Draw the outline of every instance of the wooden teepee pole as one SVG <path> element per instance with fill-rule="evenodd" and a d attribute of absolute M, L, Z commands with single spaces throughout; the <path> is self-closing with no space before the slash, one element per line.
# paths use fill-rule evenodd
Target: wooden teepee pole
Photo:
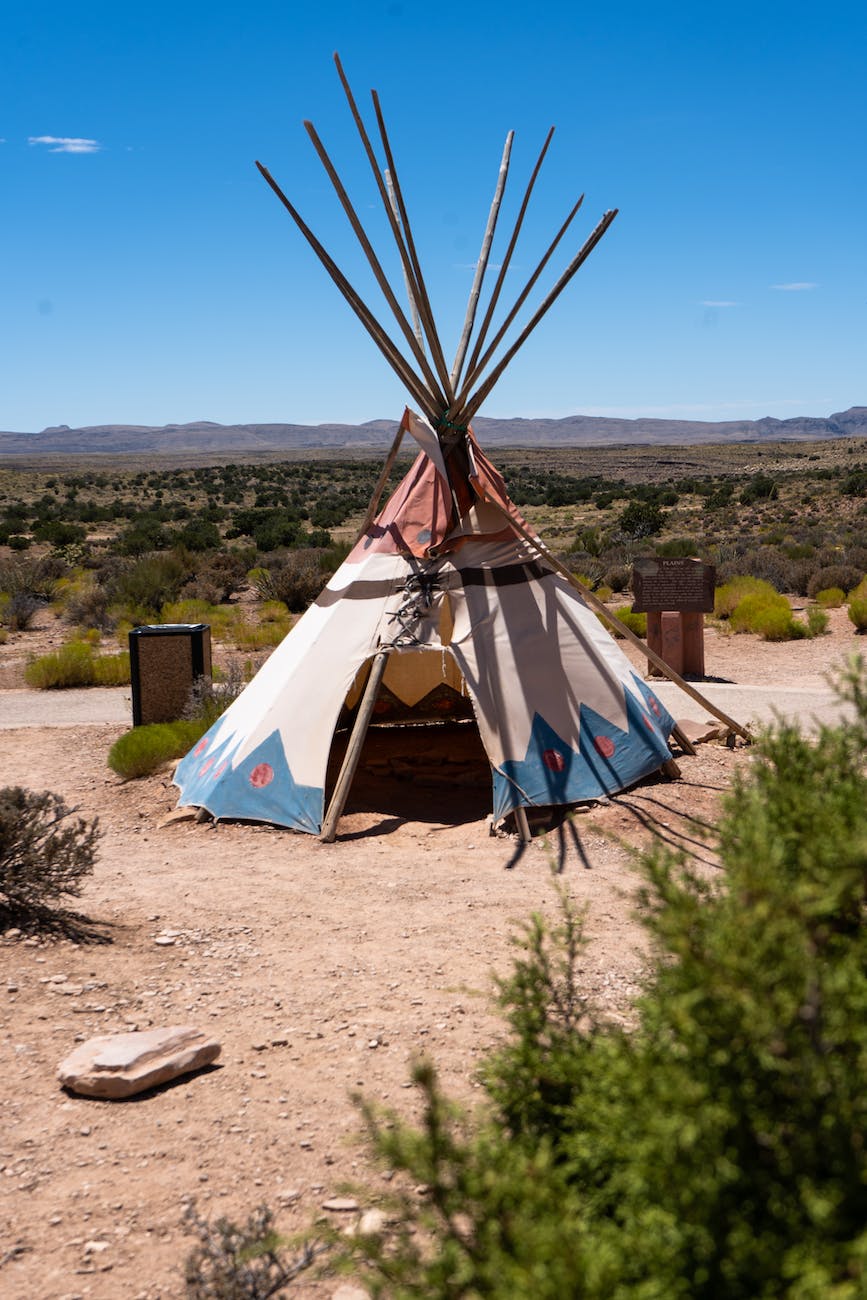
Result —
<path fill-rule="evenodd" d="M 407 413 L 405 412 L 398 429 L 392 445 L 375 486 L 368 509 L 355 540 L 355 545 L 366 534 L 376 516 L 378 506 L 400 448 L 407 425 Z"/>
<path fill-rule="evenodd" d="M 312 122 L 305 120 L 304 125 L 366 257 L 376 280 L 403 334 L 424 374 L 425 379 L 436 402 L 444 408 L 446 404 L 444 394 L 440 391 L 437 379 L 404 313 L 401 308 L 351 201 Z"/>
<path fill-rule="evenodd" d="M 402 193 L 399 178 L 377 92 L 373 89 L 371 96 L 388 168 L 391 176 L 407 246 L 412 265 L 415 283 L 418 288 L 418 308 L 430 347 L 433 361 L 450 405 L 454 403 L 454 394 L 451 387 L 450 377 L 435 324 Z M 441 411 L 434 420 L 435 425 L 442 415 Z"/>
<path fill-rule="evenodd" d="M 517 299 L 482 356 L 471 361 L 461 389 L 449 414 L 449 418 L 462 411 L 468 399 L 472 386 L 487 365 L 554 252 L 582 204 L 585 196 L 581 195 L 567 216 L 539 263 L 519 294 Z"/>
<path fill-rule="evenodd" d="M 508 522 L 509 526 L 531 546 L 545 562 L 559 573 L 579 592 L 583 599 L 609 622 L 617 625 L 625 639 L 629 640 L 661 673 L 733 731 L 749 742 L 753 739 L 750 732 L 730 717 L 699 692 L 693 685 L 685 680 L 638 636 L 607 609 L 603 602 L 592 592 L 581 585 L 564 564 L 552 554 L 545 544 L 495 500 L 488 498 L 489 504 L 493 505 Z"/>
<path fill-rule="evenodd" d="M 420 348 L 424 350 L 424 335 L 418 310 L 416 291 L 412 281 L 411 270 L 404 266 L 404 281 L 412 318 L 414 332 Z M 385 175 L 385 183 L 391 209 L 396 221 L 400 219 L 390 173 L 386 168 Z"/>
<path fill-rule="evenodd" d="M 440 416 L 431 395 L 378 321 L 364 303 L 265 167 L 257 161 L 256 167 L 280 200 L 352 309 L 364 326 L 393 370 L 419 403 L 430 420 L 436 421 Z"/>
<path fill-rule="evenodd" d="M 509 131 L 506 138 L 495 190 L 470 293 L 464 325 L 450 376 L 452 389 L 456 391 L 471 336 L 483 280 L 486 271 L 508 174 L 511 150 L 515 131 Z"/>
<path fill-rule="evenodd" d="M 503 256 L 493 290 L 467 364 L 468 371 L 473 371 L 484 343 L 514 251 L 534 186 L 555 130 L 552 125 L 549 131 L 527 185 L 510 240 Z"/>
<path fill-rule="evenodd" d="M 462 423 L 468 423 L 487 397 L 508 364 L 574 276 L 580 267 L 599 242 L 617 215 L 617 208 L 605 214 L 581 249 L 539 307 L 522 332 L 468 402 L 462 413 Z"/>
<path fill-rule="evenodd" d="M 369 726 L 381 681 L 384 674 L 390 651 L 380 650 L 373 661 L 344 759 L 321 831 L 320 837 L 323 842 L 332 842 L 336 836 L 336 828 L 344 807 L 358 766 L 365 737 Z"/>
<path fill-rule="evenodd" d="M 420 297 L 408 251 L 400 226 L 400 217 L 390 173 L 386 167 L 383 177 L 371 142 L 338 54 L 336 51 L 333 56 L 336 69 L 364 149 L 367 156 L 386 211 L 401 261 L 419 344 L 423 349 L 424 345 L 417 305 Z"/>

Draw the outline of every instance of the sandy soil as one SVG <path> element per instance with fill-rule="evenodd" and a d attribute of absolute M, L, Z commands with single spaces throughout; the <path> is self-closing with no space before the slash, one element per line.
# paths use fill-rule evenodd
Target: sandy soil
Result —
<path fill-rule="evenodd" d="M 0 732 L 0 783 L 56 790 L 88 816 L 99 815 L 104 832 L 97 868 L 77 905 L 84 920 L 67 936 L 0 935 L 0 1042 L 0 1293 L 9 1298 L 165 1300 L 183 1295 L 182 1265 L 192 1243 L 181 1224 L 184 1205 L 191 1196 L 205 1215 L 244 1218 L 251 1207 L 266 1201 L 287 1233 L 302 1230 L 317 1217 L 351 1219 L 321 1208 L 348 1183 L 360 1184 L 359 1204 L 373 1206 L 388 1184 L 366 1159 L 353 1092 L 411 1114 L 408 1065 L 420 1051 L 432 1054 L 450 1091 L 467 1101 L 479 1096 L 473 1072 L 502 1029 L 492 1004 L 492 972 L 508 969 L 511 935 L 532 910 L 555 911 L 551 868 L 587 910 L 586 987 L 611 1014 L 625 1018 L 643 966 L 643 934 L 633 915 L 634 874 L 628 846 L 646 844 L 653 833 L 689 845 L 750 750 L 709 743 L 681 762 L 681 781 L 657 780 L 590 810 L 528 848 L 487 833 L 488 789 L 467 749 L 456 764 L 428 761 L 412 778 L 374 752 L 333 845 L 269 828 L 223 825 L 217 829 L 170 816 L 176 802 L 168 773 L 124 785 L 105 767 L 106 752 L 123 727 L 98 723 L 73 729 L 27 727 Z M 100 1033 L 188 1022 L 217 1035 L 223 1052 L 215 1068 L 125 1103 L 100 1102 L 66 1095 L 56 1081 L 56 1067 L 76 1043 Z M 706 667 L 713 678 L 749 683 L 823 684 L 828 665 L 858 646 L 839 611 L 826 638 L 782 646 L 708 634 Z M 21 686 L 15 664 L 36 643 L 25 635 L 0 648 L 2 685 Z M 295 1286 L 299 1296 L 334 1297 L 344 1283 L 307 1274 Z M 697 705 L 685 704 L 681 717 L 700 717 Z"/>

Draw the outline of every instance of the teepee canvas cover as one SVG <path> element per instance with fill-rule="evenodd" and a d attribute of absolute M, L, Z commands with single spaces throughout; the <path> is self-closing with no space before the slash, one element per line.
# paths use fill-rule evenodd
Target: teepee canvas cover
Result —
<path fill-rule="evenodd" d="M 325 775 L 334 731 L 373 656 L 389 651 L 381 696 L 415 707 L 427 700 L 446 714 L 464 691 L 469 696 L 492 771 L 494 818 L 499 821 L 515 808 L 567 804 L 616 792 L 658 769 L 671 757 L 667 739 L 674 722 L 576 591 L 512 530 L 504 513 L 526 526 L 509 500 L 503 481 L 469 434 L 471 502 L 455 527 L 449 481 L 435 432 L 424 418 L 407 412 L 404 425 L 423 447 L 409 472 L 322 593 L 238 699 L 176 769 L 182 804 L 202 806 L 218 817 L 267 821 L 315 834 L 321 831 L 325 805 Z"/>
<path fill-rule="evenodd" d="M 337 70 L 396 245 L 413 320 L 401 309 L 367 233 L 312 123 L 304 124 L 409 351 L 398 347 L 262 164 L 256 165 L 423 415 L 406 412 L 357 544 L 330 583 L 244 692 L 177 768 L 182 804 L 204 807 L 217 817 L 262 820 L 333 838 L 372 715 L 475 716 L 492 771 L 494 817 L 498 821 L 514 810 L 524 835 L 529 834 L 523 809 L 564 805 L 618 791 L 671 762 L 667 739 L 672 730 L 682 746 L 688 742 L 588 607 L 601 605 L 544 546 L 510 502 L 504 483 L 475 441 L 469 424 L 511 360 L 608 230 L 617 209 L 606 212 L 513 341 L 503 342 L 581 205 L 580 197 L 496 330 L 493 319 L 531 195 L 554 130 L 549 132 L 530 177 L 478 329 L 476 315 L 508 173 L 513 133 L 507 137 L 456 356 L 450 369 L 444 359 L 377 93 L 371 92 L 385 166 L 381 166 L 337 55 Z M 376 505 L 404 433 L 409 431 L 422 450 L 378 518 Z M 336 726 L 352 722 L 352 736 L 326 812 L 326 767 Z M 674 673 L 646 646 L 646 657 L 736 732 L 747 733 Z"/>

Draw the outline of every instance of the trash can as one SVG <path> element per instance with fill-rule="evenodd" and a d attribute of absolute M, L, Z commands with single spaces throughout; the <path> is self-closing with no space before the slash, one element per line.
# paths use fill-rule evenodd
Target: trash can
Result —
<path fill-rule="evenodd" d="M 192 686 L 197 679 L 211 677 L 210 625 L 200 624 L 169 624 L 142 626 L 129 631 L 133 726 L 176 720 L 181 717 L 187 704 Z"/>

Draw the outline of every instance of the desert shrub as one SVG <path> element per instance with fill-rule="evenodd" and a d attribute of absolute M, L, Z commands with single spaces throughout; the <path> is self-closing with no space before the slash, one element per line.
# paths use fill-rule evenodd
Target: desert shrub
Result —
<path fill-rule="evenodd" d="M 822 609 L 840 608 L 845 602 L 846 597 L 844 591 L 838 587 L 832 587 L 817 591 L 815 598 L 817 603 Z"/>
<path fill-rule="evenodd" d="M 134 613 L 139 621 L 145 623 L 154 620 L 163 605 L 177 599 L 182 586 L 189 576 L 190 566 L 186 557 L 177 552 L 145 556 L 115 576 L 110 592 L 112 602 L 123 607 Z"/>
<path fill-rule="evenodd" d="M 49 604 L 55 597 L 57 580 L 63 577 L 67 570 L 65 562 L 58 556 L 31 559 L 22 557 L 0 562 L 0 590 L 10 595 L 27 594 L 34 596 L 42 603 Z"/>
<path fill-rule="evenodd" d="M 666 515 L 659 505 L 652 501 L 632 500 L 618 518 L 618 524 L 621 530 L 628 536 L 635 539 L 647 538 L 661 532 Z"/>
<path fill-rule="evenodd" d="M 313 1244 L 303 1246 L 293 1254 L 275 1230 L 272 1211 L 261 1205 L 249 1215 L 246 1224 L 238 1225 L 221 1216 L 212 1223 L 199 1217 L 193 1204 L 189 1202 L 184 1215 L 187 1230 L 198 1238 L 198 1243 L 187 1259 L 185 1267 L 185 1293 L 189 1300 L 264 1300 L 285 1295 L 292 1281 L 311 1266 L 325 1247 Z"/>
<path fill-rule="evenodd" d="M 204 623 L 208 624 L 215 639 L 223 639 L 231 635 L 231 628 L 238 618 L 238 610 L 230 606 L 215 606 L 203 600 L 185 599 L 165 604 L 160 611 L 160 622 L 165 623 Z"/>
<path fill-rule="evenodd" d="M 854 599 L 850 600 L 848 607 L 848 616 L 858 633 L 862 633 L 867 632 L 867 597 L 857 597 Z"/>
<path fill-rule="evenodd" d="M 12 551 L 21 552 L 29 549 L 32 544 L 31 539 L 25 535 L 17 534 L 10 534 L 7 540 L 7 544 Z"/>
<path fill-rule="evenodd" d="M 109 631 L 114 625 L 115 620 L 109 610 L 109 595 L 107 589 L 91 574 L 85 579 L 80 579 L 72 583 L 63 594 L 62 612 L 65 621 L 75 626 L 95 627 L 103 631 Z"/>
<path fill-rule="evenodd" d="M 823 634 L 828 631 L 829 616 L 825 610 L 816 606 L 812 606 L 807 611 L 807 624 L 808 634 L 811 638 Z"/>
<path fill-rule="evenodd" d="M 612 612 L 619 622 L 641 637 L 647 637 L 647 618 L 645 613 L 634 613 L 631 606 L 626 605 L 615 608 Z M 606 628 L 617 638 L 623 638 L 622 629 L 615 623 L 606 618 L 601 613 L 596 615 Z"/>
<path fill-rule="evenodd" d="M 251 672 L 245 673 L 236 662 L 232 661 L 223 673 L 214 678 L 201 677 L 194 682 L 183 714 L 183 718 L 203 725 L 204 730 L 208 730 L 243 691 L 251 676 Z"/>
<path fill-rule="evenodd" d="M 336 550 L 309 548 L 302 550 L 284 552 L 274 558 L 267 568 L 262 567 L 251 570 L 251 581 L 263 599 L 280 601 L 293 613 L 303 612 L 312 601 L 316 599 L 329 578 L 337 568 L 342 558 Z"/>
<path fill-rule="evenodd" d="M 203 720 L 182 720 L 136 727 L 125 733 L 112 745 L 107 760 L 110 768 L 124 780 L 139 778 L 148 775 L 167 762 L 182 758 L 208 729 Z"/>
<path fill-rule="evenodd" d="M 3 623 L 12 631 L 22 631 L 27 630 L 38 612 L 45 607 L 45 602 L 33 593 L 25 591 L 18 591 L 6 596 L 0 611 Z"/>
<path fill-rule="evenodd" d="M 729 581 L 716 588 L 714 599 L 714 614 L 719 618 L 729 618 L 737 606 L 745 597 L 756 593 L 777 594 L 769 585 L 761 580 L 748 575 L 740 575 L 734 577 Z"/>
<path fill-rule="evenodd" d="M 177 533 L 176 540 L 190 552 L 202 552 L 221 547 L 221 536 L 215 523 L 208 519 L 199 517 L 191 520 Z"/>
<path fill-rule="evenodd" d="M 795 619 L 788 601 L 783 597 L 769 588 L 746 595 L 737 605 L 730 616 L 730 626 L 735 633 L 748 632 L 760 635 L 767 641 L 782 641 L 802 639 L 810 635 L 810 626 Z"/>
<path fill-rule="evenodd" d="M 603 576 L 603 583 L 610 588 L 613 593 L 619 594 L 628 589 L 631 581 L 631 569 L 628 565 L 618 563 L 613 565 L 606 570 Z"/>
<path fill-rule="evenodd" d="M 830 588 L 840 588 L 847 592 L 855 587 L 860 581 L 863 576 L 864 570 L 848 564 L 839 564 L 822 565 L 814 570 L 808 584 L 807 593 L 811 598 L 815 598 L 818 592 Z"/>
<path fill-rule="evenodd" d="M 149 552 L 160 550 L 170 545 L 173 539 L 170 531 L 165 528 L 163 521 L 157 513 L 144 512 L 137 515 L 128 527 L 120 532 L 116 542 L 116 548 L 122 555 L 141 556 Z"/>
<path fill-rule="evenodd" d="M 867 1055 L 867 926 L 867 684 L 862 673 L 846 685 L 855 720 L 806 738 L 794 725 L 780 724 L 760 740 L 752 767 L 742 768 L 725 800 L 714 838 L 722 870 L 715 880 L 663 846 L 643 856 L 643 922 L 650 935 L 652 962 L 630 1032 L 606 1019 L 587 997 L 580 917 L 565 899 L 558 924 L 536 918 L 526 927 L 512 973 L 499 986 L 507 1028 L 504 1044 L 482 1065 L 487 1107 L 470 1119 L 445 1098 L 429 1063 L 415 1069 L 424 1109 L 420 1124 L 363 1109 L 377 1156 L 406 1180 L 398 1227 L 382 1241 L 361 1239 L 356 1251 L 390 1300 L 484 1297 L 488 1300 L 638 1297 L 696 1300 L 860 1300 L 867 1289 L 863 1139 L 867 1118 L 862 1066 Z"/>
<path fill-rule="evenodd" d="M 231 632 L 232 641 L 237 649 L 254 651 L 274 648 L 281 643 L 291 628 L 291 619 L 281 623 L 273 621 L 257 624 L 241 621 L 234 624 Z"/>
<path fill-rule="evenodd" d="M 773 500 L 778 497 L 778 488 L 776 482 L 767 475 L 755 474 L 749 481 L 742 490 L 739 496 L 740 505 L 748 505 L 760 501 Z"/>
<path fill-rule="evenodd" d="M 24 674 L 27 685 L 35 689 L 58 689 L 97 686 L 116 686 L 130 684 L 130 660 L 128 652 L 101 656 L 94 653 L 93 645 L 86 641 L 74 641 L 61 646 L 58 650 L 32 660 L 25 668 Z"/>
<path fill-rule="evenodd" d="M 686 558 L 697 557 L 701 551 L 695 539 L 687 537 L 678 537 L 656 544 L 656 554 L 663 557 L 682 557 Z"/>
<path fill-rule="evenodd" d="M 183 598 L 202 599 L 213 605 L 225 603 L 244 586 L 246 572 L 255 555 L 254 549 L 223 548 L 202 556 L 197 562 L 195 572 L 184 585 L 180 593 Z"/>
<path fill-rule="evenodd" d="M 68 821 L 78 809 L 70 809 L 59 795 L 51 792 L 38 793 L 19 787 L 0 788 L 0 906 L 7 912 L 27 912 L 40 909 L 66 895 L 80 895 L 83 880 L 93 869 L 99 832 L 98 819 L 88 823 L 84 818 Z"/>

